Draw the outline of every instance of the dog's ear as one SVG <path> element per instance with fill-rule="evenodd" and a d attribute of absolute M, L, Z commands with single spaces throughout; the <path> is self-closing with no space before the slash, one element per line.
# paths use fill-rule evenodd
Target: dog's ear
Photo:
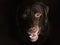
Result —
<path fill-rule="evenodd" d="M 49 11 L 49 7 L 43 3 L 41 1 L 40 4 L 44 9 L 46 15 L 47 15 Z"/>
<path fill-rule="evenodd" d="M 48 16 L 47 15 L 49 11 L 49 7 L 43 3 L 41 1 L 40 4 L 43 8 L 45 13 L 45 24 L 47 24 L 48 20 Z"/>
<path fill-rule="evenodd" d="M 47 5 L 44 10 L 45 10 L 45 26 L 48 22 L 48 17 L 49 7 Z"/>

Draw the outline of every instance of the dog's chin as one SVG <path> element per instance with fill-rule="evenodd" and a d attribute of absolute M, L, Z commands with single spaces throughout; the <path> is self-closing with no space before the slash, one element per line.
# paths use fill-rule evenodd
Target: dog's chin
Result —
<path fill-rule="evenodd" d="M 39 39 L 30 39 L 31 42 L 35 42 Z"/>

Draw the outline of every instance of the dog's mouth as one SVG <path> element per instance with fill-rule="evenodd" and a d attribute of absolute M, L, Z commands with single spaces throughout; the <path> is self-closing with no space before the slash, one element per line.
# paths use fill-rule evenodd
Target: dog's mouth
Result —
<path fill-rule="evenodd" d="M 31 42 L 36 42 L 38 39 L 38 35 L 35 33 L 31 33 L 29 36 Z"/>
<path fill-rule="evenodd" d="M 26 29 L 26 33 L 27 35 L 26 34 L 27 38 L 26 39 L 30 42 L 37 42 L 40 34 L 41 34 L 40 30 L 41 32 L 41 27 L 35 26 L 37 27 L 34 27 Z"/>
<path fill-rule="evenodd" d="M 28 33 L 29 40 L 32 42 L 36 42 L 38 39 L 40 32 L 40 28 L 33 28 L 36 30 L 30 30 Z"/>

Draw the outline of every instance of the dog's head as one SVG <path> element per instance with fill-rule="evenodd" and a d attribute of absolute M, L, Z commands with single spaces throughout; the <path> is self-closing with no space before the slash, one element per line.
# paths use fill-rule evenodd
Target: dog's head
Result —
<path fill-rule="evenodd" d="M 22 16 L 21 14 L 19 18 L 21 19 L 19 20 L 21 25 L 19 26 L 23 27 L 23 30 L 26 31 L 26 32 L 28 35 L 30 41 L 33 42 L 37 41 L 39 37 L 39 35 L 42 35 L 42 27 L 46 26 L 48 22 L 48 18 L 47 13 L 48 15 L 49 7 L 48 6 L 41 2 L 36 2 L 38 3 L 34 3 L 30 6 L 27 6 L 24 10 Z"/>

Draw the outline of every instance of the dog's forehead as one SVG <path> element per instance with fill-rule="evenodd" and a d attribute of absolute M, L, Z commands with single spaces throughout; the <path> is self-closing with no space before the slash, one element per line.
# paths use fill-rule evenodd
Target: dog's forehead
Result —
<path fill-rule="evenodd" d="M 43 7 L 42 6 L 37 4 L 38 5 L 33 5 L 30 7 L 29 7 L 28 11 L 30 8 L 30 11 L 32 11 L 35 12 L 33 11 L 40 12 L 42 13 L 43 9 Z"/>
<path fill-rule="evenodd" d="M 38 5 L 32 5 L 32 6 L 31 10 L 36 11 L 42 13 L 43 11 L 43 7 L 42 6 L 37 4 Z"/>
<path fill-rule="evenodd" d="M 43 13 L 43 8 L 41 6 L 37 5 L 31 7 L 27 7 L 24 12 L 26 13 L 37 12 Z"/>
<path fill-rule="evenodd" d="M 25 14 L 28 16 L 34 15 L 35 13 L 39 13 L 43 14 L 44 13 L 43 9 L 44 10 L 42 6 L 38 4 L 34 4 L 31 6 L 27 6 L 24 11 L 24 15 Z"/>

